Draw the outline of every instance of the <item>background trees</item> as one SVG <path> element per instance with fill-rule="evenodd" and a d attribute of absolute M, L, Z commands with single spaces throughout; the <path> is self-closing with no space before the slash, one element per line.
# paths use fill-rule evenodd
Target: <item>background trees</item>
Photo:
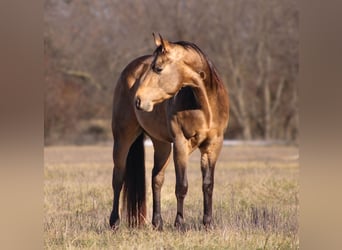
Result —
<path fill-rule="evenodd" d="M 99 0 L 85 0 L 81 1 L 71 0 L 45 0 L 44 5 L 44 54 L 46 90 L 45 95 L 45 143 L 66 142 L 89 142 L 95 139 L 105 139 L 111 137 L 109 132 L 113 89 L 121 70 L 135 57 L 152 52 L 154 48 L 152 32 L 158 32 L 171 41 L 185 40 L 194 42 L 212 59 L 228 88 L 231 101 L 231 116 L 226 138 L 280 140 L 295 141 L 298 137 L 298 99 L 297 92 L 298 58 L 298 10 L 296 1 L 248 0 L 213 1 L 195 0 L 188 1 L 146 0 L 137 1 Z"/>

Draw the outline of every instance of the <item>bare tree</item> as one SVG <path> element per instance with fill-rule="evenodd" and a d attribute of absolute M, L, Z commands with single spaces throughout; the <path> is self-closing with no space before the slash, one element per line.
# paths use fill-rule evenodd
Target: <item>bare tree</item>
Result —
<path fill-rule="evenodd" d="M 298 115 L 297 104 L 298 100 L 296 82 L 298 71 L 298 12 L 296 1 L 248 0 L 214 1 L 196 0 L 185 1 L 149 0 L 136 1 L 102 0 L 85 1 L 65 0 L 44 0 L 44 47 L 46 90 L 45 101 L 45 134 L 51 141 L 55 138 L 65 139 L 80 133 L 78 124 L 80 120 L 99 119 L 111 119 L 112 92 L 118 76 L 125 65 L 134 58 L 152 52 L 154 48 L 151 32 L 158 32 L 172 41 L 185 40 L 194 42 L 205 51 L 215 64 L 228 87 L 231 101 L 231 115 L 229 128 L 226 137 L 248 139 L 276 139 L 295 140 L 298 135 Z"/>

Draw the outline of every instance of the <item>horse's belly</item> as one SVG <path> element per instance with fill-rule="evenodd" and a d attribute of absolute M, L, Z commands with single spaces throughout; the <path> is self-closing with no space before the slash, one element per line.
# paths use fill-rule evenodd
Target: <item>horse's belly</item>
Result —
<path fill-rule="evenodd" d="M 148 112 L 140 111 L 136 110 L 136 114 L 138 121 L 140 125 L 148 135 L 160 141 L 173 142 L 173 138 L 172 134 L 176 136 L 179 132 L 183 134 L 184 137 L 190 141 L 192 146 L 195 147 L 199 145 L 202 141 L 206 139 L 208 132 L 209 128 L 204 114 L 201 110 L 190 110 L 177 112 L 174 117 L 177 121 L 176 129 L 172 128 L 168 122 L 167 118 L 162 106 L 156 105 L 152 112 Z"/>

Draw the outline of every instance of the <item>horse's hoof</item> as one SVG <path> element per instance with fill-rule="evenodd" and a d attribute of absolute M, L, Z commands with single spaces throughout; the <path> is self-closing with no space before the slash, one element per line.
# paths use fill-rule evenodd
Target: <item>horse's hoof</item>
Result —
<path fill-rule="evenodd" d="M 115 231 L 119 228 L 120 222 L 120 220 L 118 216 L 113 216 L 115 215 L 111 214 L 109 223 L 112 230 Z"/>
<path fill-rule="evenodd" d="M 185 228 L 184 220 L 182 216 L 178 214 L 177 215 L 174 223 L 174 227 L 179 230 L 183 231 Z"/>
<path fill-rule="evenodd" d="M 203 224 L 206 230 L 208 230 L 213 229 L 212 220 L 213 219 L 209 216 L 204 216 L 203 219 Z"/>
<path fill-rule="evenodd" d="M 163 224 L 156 224 L 158 225 L 153 225 L 154 229 L 158 231 L 163 231 Z"/>
<path fill-rule="evenodd" d="M 117 220 L 116 222 L 110 225 L 112 230 L 115 231 L 117 231 L 119 229 L 120 221 L 121 220 Z"/>
<path fill-rule="evenodd" d="M 152 221 L 152 224 L 155 230 L 162 231 L 163 229 L 163 221 L 161 217 L 162 216 L 155 216 Z"/>

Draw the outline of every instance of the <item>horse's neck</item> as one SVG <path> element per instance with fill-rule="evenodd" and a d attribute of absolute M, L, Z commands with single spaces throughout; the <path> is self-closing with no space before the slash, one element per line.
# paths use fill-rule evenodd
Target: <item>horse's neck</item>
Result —
<path fill-rule="evenodd" d="M 211 92 L 209 88 L 202 79 L 198 77 L 195 81 L 196 85 L 194 86 L 193 87 L 193 91 L 203 111 L 206 118 L 207 124 L 210 129 L 212 122 L 212 112 L 210 100 L 211 98 Z"/>

